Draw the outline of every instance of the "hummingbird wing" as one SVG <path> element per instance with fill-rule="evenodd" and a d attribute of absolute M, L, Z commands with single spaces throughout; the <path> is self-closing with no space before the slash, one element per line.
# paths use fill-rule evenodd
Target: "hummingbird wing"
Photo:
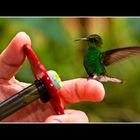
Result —
<path fill-rule="evenodd" d="M 130 56 L 140 54 L 140 46 L 129 46 L 131 47 L 120 48 L 114 49 L 107 51 L 103 52 L 102 55 L 102 61 L 105 66 L 111 65 L 111 64 L 116 62 L 125 58 L 128 58 Z"/>

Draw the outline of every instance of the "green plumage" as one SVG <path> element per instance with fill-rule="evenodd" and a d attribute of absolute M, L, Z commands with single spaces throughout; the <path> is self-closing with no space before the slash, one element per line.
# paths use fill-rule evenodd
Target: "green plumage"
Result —
<path fill-rule="evenodd" d="M 86 72 L 87 72 L 89 76 L 94 76 L 94 74 L 97 74 L 98 76 L 100 75 L 104 75 L 105 73 L 104 65 L 102 64 L 101 59 L 101 53 L 99 49 L 94 47 L 89 47 L 86 54 L 84 58 L 84 66 L 86 70 Z"/>

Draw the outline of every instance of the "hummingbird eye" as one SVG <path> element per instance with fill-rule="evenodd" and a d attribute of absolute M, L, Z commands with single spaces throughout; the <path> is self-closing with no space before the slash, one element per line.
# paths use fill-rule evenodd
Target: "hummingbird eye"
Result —
<path fill-rule="evenodd" d="M 98 41 L 98 39 L 97 38 L 93 38 L 93 42 L 97 43 Z"/>
<path fill-rule="evenodd" d="M 98 43 L 97 42 L 99 41 L 95 38 L 89 38 L 89 41 L 92 42 Z"/>

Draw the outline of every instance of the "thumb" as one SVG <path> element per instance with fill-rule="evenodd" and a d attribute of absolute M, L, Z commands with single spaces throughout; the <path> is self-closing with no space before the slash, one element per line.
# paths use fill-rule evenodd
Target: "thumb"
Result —
<path fill-rule="evenodd" d="M 45 122 L 56 123 L 64 123 L 73 122 L 77 122 L 81 123 L 82 122 L 86 122 L 84 123 L 88 122 L 88 118 L 86 114 L 84 112 L 77 110 L 67 109 L 65 110 L 63 115 L 53 115 L 48 117 L 45 121 Z"/>
<path fill-rule="evenodd" d="M 9 44 L 7 48 L 0 54 L 0 79 L 6 80 L 10 80 L 16 73 L 19 70 L 25 59 L 25 55 L 23 49 L 24 44 L 29 44 L 30 47 L 31 45 L 31 41 L 29 37 L 26 33 L 22 32 L 19 32 L 12 40 Z"/>

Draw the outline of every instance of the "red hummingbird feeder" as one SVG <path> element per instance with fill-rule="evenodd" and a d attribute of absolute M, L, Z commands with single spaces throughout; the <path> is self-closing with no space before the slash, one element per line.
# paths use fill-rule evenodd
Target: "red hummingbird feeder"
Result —
<path fill-rule="evenodd" d="M 34 52 L 31 47 L 28 46 L 30 45 L 24 45 L 24 50 L 27 57 L 30 63 L 32 71 L 36 80 L 42 79 L 48 91 L 50 97 L 50 101 L 52 106 L 53 107 L 55 112 L 57 113 L 55 114 L 61 115 L 59 114 L 64 114 L 64 109 L 62 108 L 64 108 L 62 103 L 58 94 L 57 89 L 51 79 L 47 72 L 46 68 L 42 65 Z"/>

